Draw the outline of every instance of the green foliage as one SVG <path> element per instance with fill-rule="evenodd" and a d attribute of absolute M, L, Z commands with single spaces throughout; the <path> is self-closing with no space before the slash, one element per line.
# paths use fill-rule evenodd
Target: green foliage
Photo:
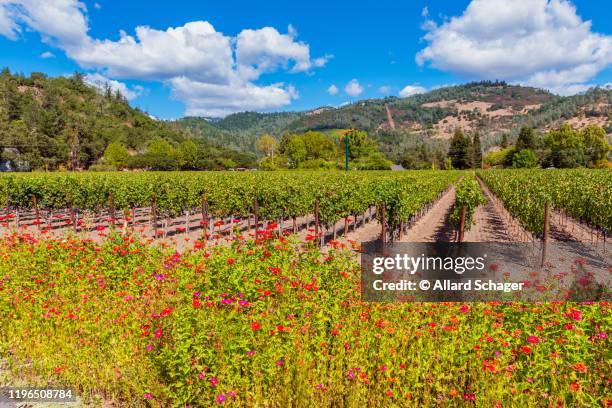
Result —
<path fill-rule="evenodd" d="M 154 141 L 163 141 L 173 147 L 187 139 L 189 132 L 174 124 L 152 119 L 148 114 L 130 106 L 121 94 L 110 92 L 110 87 L 102 92 L 84 83 L 82 75 L 77 73 L 70 77 L 49 78 L 42 74 L 33 72 L 29 77 L 11 74 L 6 68 L 0 75 L 0 159 L 8 159 L 26 169 L 56 170 L 61 169 L 86 169 L 95 163 L 109 165 L 121 168 L 134 163 L 132 158 L 126 158 L 123 150 L 117 148 L 122 145 L 130 151 L 143 151 Z M 246 167 L 255 167 L 253 155 L 235 152 L 226 148 L 215 147 L 201 137 L 194 140 L 198 150 L 197 168 L 222 168 L 223 159 L 231 159 Z M 193 168 L 193 153 L 186 168 Z M 144 160 L 149 168 L 152 156 Z M 165 155 L 170 150 L 165 146 Z M 109 146 L 108 156 L 104 157 Z"/>
<path fill-rule="evenodd" d="M 515 151 L 514 147 L 508 147 L 502 149 L 491 152 L 485 156 L 483 161 L 487 166 L 492 167 L 501 167 L 508 163 L 511 163 L 511 158 L 509 161 L 508 157 L 513 155 Z"/>
<path fill-rule="evenodd" d="M 119 169 L 126 167 L 129 159 L 129 154 L 127 148 L 119 142 L 114 142 L 109 144 L 104 152 L 103 159 L 104 163 Z"/>
<path fill-rule="evenodd" d="M 538 158 L 533 150 L 529 149 L 524 149 L 519 151 L 512 156 L 512 168 L 533 168 L 538 167 Z"/>
<path fill-rule="evenodd" d="M 450 144 L 448 155 L 451 159 L 453 168 L 460 169 L 467 169 L 472 167 L 471 143 L 470 138 L 463 133 L 461 129 L 456 129 Z"/>
<path fill-rule="evenodd" d="M 486 199 L 482 192 L 478 183 L 475 178 L 473 172 L 463 177 L 456 185 L 455 200 L 450 216 L 451 223 L 457 228 L 460 226 L 460 221 L 462 209 L 464 206 L 466 210 L 464 229 L 466 231 L 470 229 L 474 222 L 473 217 L 474 212 L 477 207 L 486 203 Z"/>
<path fill-rule="evenodd" d="M 502 200 L 506 209 L 529 231 L 536 233 L 541 233 L 543 229 L 544 211 L 544 205 L 547 201 L 555 208 L 562 209 L 575 218 L 608 229 L 612 227 L 612 170 L 608 169 L 594 170 L 581 169 L 571 170 L 550 170 L 519 169 L 515 170 L 488 170 L 477 173 L 494 193 Z"/>
<path fill-rule="evenodd" d="M 472 168 L 481 168 L 483 159 L 482 153 L 482 149 L 479 132 L 475 132 L 473 136 L 472 141 L 470 148 L 471 159 L 472 163 Z"/>
<path fill-rule="evenodd" d="M 537 147 L 536 145 L 535 132 L 532 127 L 527 126 L 523 126 L 520 130 L 518 138 L 516 145 L 516 149 L 519 151 L 525 149 L 529 149 L 533 150 Z"/>

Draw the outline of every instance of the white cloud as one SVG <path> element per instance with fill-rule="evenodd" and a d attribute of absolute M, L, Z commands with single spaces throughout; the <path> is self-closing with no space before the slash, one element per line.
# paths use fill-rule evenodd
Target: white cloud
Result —
<path fill-rule="evenodd" d="M 344 89 L 346 93 L 350 96 L 356 97 L 360 95 L 363 91 L 364 90 L 362 86 L 359 83 L 357 79 L 351 79 L 347 84 Z"/>
<path fill-rule="evenodd" d="M 94 4 L 94 8 L 96 9 L 100 9 L 103 7 L 99 4 L 101 3 L 95 2 Z"/>
<path fill-rule="evenodd" d="M 426 88 L 416 85 L 407 85 L 399 92 L 399 96 L 403 98 L 418 94 L 421 94 L 427 92 Z"/>
<path fill-rule="evenodd" d="M 591 32 L 591 21 L 584 21 L 577 15 L 575 7 L 567 0 L 473 0 L 461 16 L 454 17 L 438 26 L 434 23 L 425 23 L 428 33 L 424 36 L 429 45 L 416 54 L 416 61 L 420 65 L 427 63 L 436 68 L 476 78 L 500 79 L 549 89 L 559 93 L 571 93 L 589 86 L 588 81 L 612 63 L 612 36 Z"/>
<path fill-rule="evenodd" d="M 337 86 L 333 84 L 327 88 L 327 93 L 330 95 L 335 95 L 337 94 L 339 90 Z"/>
<path fill-rule="evenodd" d="M 280 107 L 289 104 L 297 95 L 294 88 L 290 86 L 284 88 L 281 83 L 267 86 L 256 86 L 249 82 L 241 83 L 217 84 L 194 81 L 185 76 L 173 78 L 169 81 L 173 90 L 173 94 L 176 98 L 185 102 L 187 106 L 186 114 L 215 117 L 223 117 L 234 112 L 248 110 L 263 110 Z"/>
<path fill-rule="evenodd" d="M 52 52 L 48 51 L 47 51 L 40 54 L 40 57 L 44 59 L 55 58 L 55 56 Z"/>
<path fill-rule="evenodd" d="M 294 61 L 291 71 L 296 72 L 306 71 L 311 68 L 312 64 L 308 45 L 302 42 L 295 42 L 293 35 L 297 34 L 291 26 L 288 34 L 282 34 L 272 27 L 266 27 L 256 30 L 247 29 L 240 32 L 236 39 L 236 62 L 238 66 L 238 70 L 243 77 L 249 79 L 255 79 L 265 72 L 273 72 L 280 66 L 288 68 L 289 62 Z"/>
<path fill-rule="evenodd" d="M 188 112 L 229 112 L 249 109 L 261 110 L 278 107 L 288 103 L 299 96 L 294 86 L 284 86 L 277 84 L 265 85 L 253 84 L 263 74 L 283 69 L 292 72 L 308 72 L 315 68 L 324 66 L 332 56 L 328 55 L 311 59 L 309 45 L 296 39 L 298 31 L 290 25 L 287 34 L 281 34 L 275 28 L 245 29 L 234 37 L 218 32 L 208 21 L 195 21 L 162 30 L 145 26 L 136 26 L 134 36 L 122 31 L 118 40 L 92 38 L 88 33 L 89 28 L 84 4 L 77 0 L 58 0 L 42 2 L 35 0 L 0 0 L 0 34 L 15 40 L 24 28 L 39 32 L 44 41 L 61 49 L 83 68 L 95 70 L 106 78 L 120 78 L 162 81 L 170 85 L 175 96 L 186 104 Z M 229 99 L 227 103 L 218 102 L 225 91 Z M 187 82 L 195 89 L 191 92 L 184 87 Z M 211 93 L 207 98 L 205 92 Z"/>
<path fill-rule="evenodd" d="M 124 83 L 114 80 L 109 79 L 102 75 L 98 73 L 94 73 L 90 74 L 86 74 L 84 77 L 84 81 L 88 84 L 95 87 L 103 93 L 108 85 L 114 94 L 114 92 L 118 91 L 128 100 L 132 100 L 142 95 L 145 91 L 143 87 L 139 86 L 135 86 L 131 89 Z"/>
<path fill-rule="evenodd" d="M 429 16 L 429 11 L 427 6 L 423 7 L 423 8 L 421 12 L 421 16 L 425 18 Z"/>
<path fill-rule="evenodd" d="M 378 91 L 383 94 L 389 94 L 391 90 L 391 87 L 387 85 L 382 85 L 384 86 L 379 87 Z"/>

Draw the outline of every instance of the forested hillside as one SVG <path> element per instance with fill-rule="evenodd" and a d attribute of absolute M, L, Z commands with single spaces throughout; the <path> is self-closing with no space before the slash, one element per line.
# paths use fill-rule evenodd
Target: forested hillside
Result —
<path fill-rule="evenodd" d="M 612 89 L 593 89 L 583 94 L 566 97 L 557 96 L 541 89 L 512 85 L 498 81 L 482 81 L 436 89 L 427 93 L 403 98 L 393 97 L 365 100 L 337 108 L 325 107 L 306 112 L 275 113 L 267 114 L 248 112 L 233 114 L 221 120 L 209 121 L 199 118 L 185 118 L 176 123 L 193 130 L 210 140 L 219 140 L 247 151 L 253 151 L 255 140 L 263 134 L 268 133 L 278 138 L 285 132 L 300 133 L 310 130 L 326 131 L 336 129 L 356 128 L 367 131 L 377 140 L 388 157 L 396 160 L 408 149 L 412 149 L 424 141 L 430 147 L 447 146 L 457 127 L 466 132 L 480 132 L 484 149 L 501 144 L 504 136 L 511 141 L 516 140 L 520 127 L 527 125 L 541 131 L 545 131 L 566 121 L 578 128 L 591 123 L 602 126 L 610 133 L 612 121 Z"/>
<path fill-rule="evenodd" d="M 108 87 L 102 92 L 86 84 L 81 74 L 77 73 L 70 77 L 50 78 L 40 73 L 33 73 L 28 77 L 11 73 L 7 68 L 0 75 L 0 160 L 5 168 L 8 163 L 22 170 L 39 169 L 85 169 L 101 161 L 105 151 L 111 143 L 124 149 L 127 155 L 135 157 L 144 152 L 153 141 L 166 141 L 173 148 L 177 148 L 191 136 L 181 128 L 169 126 L 166 122 L 156 120 L 136 108 L 132 108 L 120 93 L 115 93 Z M 216 147 L 200 138 L 193 138 L 196 151 L 192 154 L 199 156 L 201 160 L 194 162 L 201 168 L 224 168 L 223 163 L 248 165 L 253 163 L 253 156 Z M 147 160 L 138 160 L 133 163 L 138 167 L 153 168 Z M 176 164 L 170 159 L 170 167 L 180 167 L 181 158 L 175 158 Z"/>

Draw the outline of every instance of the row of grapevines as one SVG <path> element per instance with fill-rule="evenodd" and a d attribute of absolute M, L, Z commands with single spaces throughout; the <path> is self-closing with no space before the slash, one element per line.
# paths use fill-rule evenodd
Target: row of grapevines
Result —
<path fill-rule="evenodd" d="M 465 207 L 466 211 L 464 229 L 469 230 L 473 223 L 473 216 L 476 208 L 481 205 L 485 204 L 486 200 L 473 173 L 465 176 L 462 180 L 457 183 L 456 188 L 455 201 L 450 216 L 451 221 L 455 227 L 459 227 L 462 208 Z"/>
<path fill-rule="evenodd" d="M 557 170 L 518 170 L 494 170 L 480 171 L 479 175 L 487 185 L 503 202 L 505 207 L 528 230 L 535 233 L 542 233 L 544 223 L 544 209 L 546 201 L 555 209 L 561 209 L 573 217 L 600 228 L 610 229 L 612 225 L 612 170 L 608 169 L 589 170 L 585 169 Z"/>
<path fill-rule="evenodd" d="M 341 218 L 363 213 L 371 206 L 386 205 L 388 226 L 397 226 L 401 221 L 413 215 L 426 203 L 432 200 L 459 176 L 459 172 L 408 171 L 404 172 L 357 172 L 346 174 L 342 172 L 150 172 L 136 173 L 119 172 L 99 173 L 39 173 L 0 175 L 0 197 L 5 197 L 11 208 L 31 209 L 35 199 L 39 207 L 51 209 L 75 208 L 83 210 L 100 211 L 112 205 L 115 209 L 123 209 L 154 206 L 160 215 L 177 216 L 188 210 L 197 210 L 205 206 L 212 216 L 242 216 L 254 213 L 257 207 L 259 217 L 271 220 L 311 215 L 317 202 L 320 222 L 330 225 Z"/>

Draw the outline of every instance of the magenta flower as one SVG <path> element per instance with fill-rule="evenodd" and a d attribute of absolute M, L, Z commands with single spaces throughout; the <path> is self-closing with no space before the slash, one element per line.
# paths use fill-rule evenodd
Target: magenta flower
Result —
<path fill-rule="evenodd" d="M 144 396 L 145 399 L 150 399 L 152 398 L 152 394 L 148 393 L 147 392 Z"/>
<path fill-rule="evenodd" d="M 219 394 L 216 399 L 217 403 L 223 403 L 227 399 L 225 395 L 221 394 Z"/>
<path fill-rule="evenodd" d="M 218 383 L 219 382 L 217 378 L 216 377 L 212 377 L 210 380 L 211 387 L 212 386 L 216 386 Z"/>

